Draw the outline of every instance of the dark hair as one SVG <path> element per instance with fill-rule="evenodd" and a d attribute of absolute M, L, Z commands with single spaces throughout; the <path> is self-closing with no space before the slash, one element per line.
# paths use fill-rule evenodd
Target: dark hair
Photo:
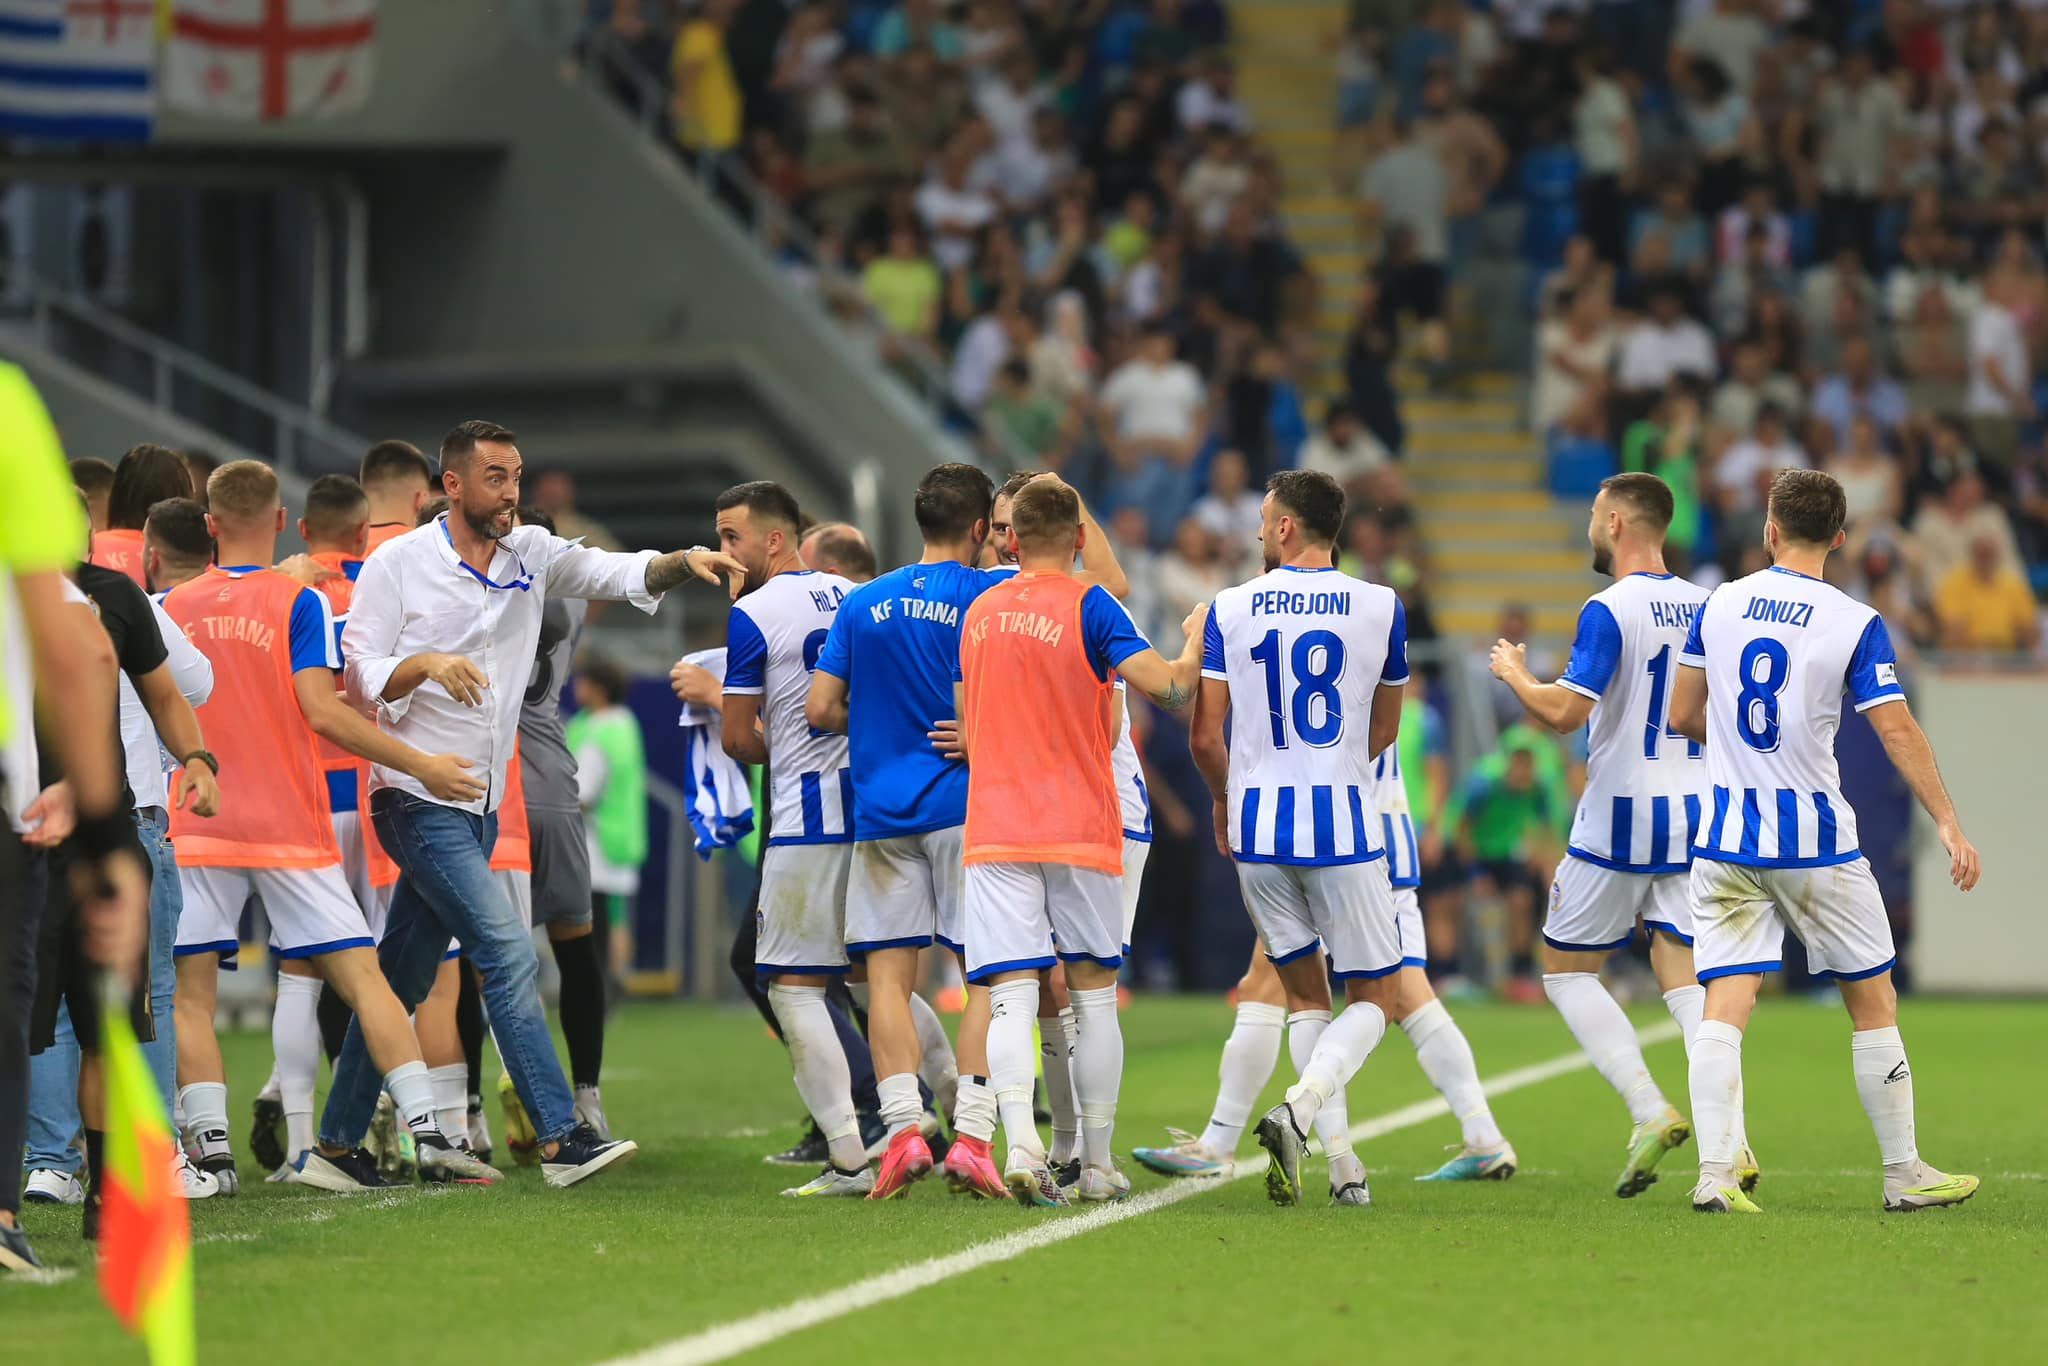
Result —
<path fill-rule="evenodd" d="M 1071 546 L 1071 537 L 1080 524 L 1080 505 L 1078 495 L 1072 487 L 1056 479 L 1033 479 L 1013 495 L 1011 526 L 1021 545 L 1028 544 L 1034 548 L 1056 548 L 1063 539 Z"/>
<path fill-rule="evenodd" d="M 593 652 L 586 652 L 577 663 L 577 671 L 584 681 L 598 688 L 613 703 L 623 702 L 627 694 L 628 678 L 622 666 L 607 656 Z"/>
<path fill-rule="evenodd" d="M 1030 377 L 1030 371 L 1026 362 L 1019 358 L 1013 357 L 1006 360 L 999 366 L 998 374 L 1001 379 L 1021 386 L 1028 385 Z"/>
<path fill-rule="evenodd" d="M 1272 475 L 1267 484 L 1267 491 L 1274 497 L 1276 504 L 1299 522 L 1310 540 L 1321 544 L 1334 544 L 1344 524 L 1347 500 L 1344 490 L 1330 475 L 1319 472 L 1304 470 L 1286 470 Z"/>
<path fill-rule="evenodd" d="M 764 479 L 734 485 L 720 494 L 714 504 L 715 511 L 719 513 L 743 506 L 753 516 L 781 523 L 793 531 L 800 529 L 803 515 L 794 496 L 780 484 Z"/>
<path fill-rule="evenodd" d="M 1784 539 L 1807 545 L 1829 548 L 1845 523 L 1847 514 L 1845 494 L 1836 478 L 1820 470 L 1799 468 L 1780 471 L 1773 480 L 1768 497 L 1768 512 Z"/>
<path fill-rule="evenodd" d="M 451 501 L 446 495 L 436 495 L 421 505 L 416 516 L 415 526 L 427 526 L 449 509 Z"/>
<path fill-rule="evenodd" d="M 556 523 L 550 514 L 538 505 L 519 505 L 516 510 L 517 519 L 521 524 L 540 526 L 551 534 L 557 534 Z"/>
<path fill-rule="evenodd" d="M 434 483 L 434 472 L 428 460 L 416 446 L 400 439 L 387 439 L 372 445 L 363 456 L 359 471 L 359 481 L 365 489 L 385 486 L 414 477 L 431 488 Z"/>
<path fill-rule="evenodd" d="M 1661 533 L 1668 529 L 1675 513 L 1675 501 L 1671 488 L 1659 477 L 1645 472 L 1629 472 L 1611 476 L 1603 480 L 1598 488 L 1613 501 L 1625 504 L 1630 517 L 1647 527 Z"/>
<path fill-rule="evenodd" d="M 988 519 L 992 509 L 994 490 L 989 476 L 976 467 L 961 463 L 945 463 L 934 467 L 921 479 L 915 492 L 914 509 L 917 525 L 927 540 L 946 542 L 963 540 L 976 522 Z"/>
<path fill-rule="evenodd" d="M 368 515 L 367 494 L 356 480 L 344 474 L 327 474 L 313 481 L 306 494 L 302 516 L 307 525 L 308 539 L 331 540 L 347 534 L 366 520 Z"/>
<path fill-rule="evenodd" d="M 1023 486 L 1045 472 L 1036 470 L 1019 470 L 1008 476 L 1002 484 L 996 488 L 994 498 L 998 499 L 1007 497 L 1013 499 Z"/>
<path fill-rule="evenodd" d="M 443 438 L 439 452 L 441 469 L 444 474 L 452 469 L 459 473 L 465 471 L 479 443 L 488 442 L 509 444 L 516 441 L 516 433 L 497 423 L 482 419 L 471 419 L 458 424 Z"/>
<path fill-rule="evenodd" d="M 819 523 L 805 533 L 804 539 L 812 545 L 812 554 L 820 568 L 858 582 L 865 582 L 877 576 L 878 564 L 874 551 L 862 533 L 850 524 L 842 522 Z"/>
<path fill-rule="evenodd" d="M 197 500 L 189 497 L 177 497 L 159 501 L 148 510 L 145 520 L 145 540 L 155 542 L 183 566 L 203 565 L 211 561 L 214 551 L 214 543 L 206 525 L 207 510 Z"/>
<path fill-rule="evenodd" d="M 69 468 L 74 485 L 80 492 L 89 496 L 103 496 L 110 493 L 115 479 L 115 467 L 106 461 L 95 457 L 81 457 L 69 461 Z"/>
<path fill-rule="evenodd" d="M 146 443 L 134 447 L 124 454 L 115 469 L 109 500 L 107 524 L 111 529 L 141 530 L 151 507 L 166 499 L 195 496 L 193 478 L 181 455 L 172 448 Z"/>

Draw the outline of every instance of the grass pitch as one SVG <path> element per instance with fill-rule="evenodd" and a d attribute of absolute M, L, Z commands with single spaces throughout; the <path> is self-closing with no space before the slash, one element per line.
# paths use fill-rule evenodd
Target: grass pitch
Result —
<path fill-rule="evenodd" d="M 1576 1070 L 1499 1097 L 1495 1111 L 1525 1165 L 1508 1184 L 1414 1186 L 1458 1135 L 1443 1117 L 1362 1144 L 1376 1204 L 1369 1210 L 1271 1208 L 1257 1179 L 1234 1181 L 874 1305 L 776 1322 L 790 1331 L 746 1355 L 751 1360 L 1043 1362 L 1048 1352 L 1084 1352 L 1091 1363 L 1258 1359 L 1355 1364 L 1365 1354 L 1411 1362 L 1784 1361 L 2034 1360 L 2048 1337 L 2048 1120 L 2039 1056 L 2048 1006 L 1909 1001 L 1902 1021 L 1914 1067 L 1922 1152 L 1944 1170 L 1980 1173 L 1984 1190 L 1961 1210 L 1884 1216 L 1874 1145 L 1855 1097 L 1841 1010 L 1781 1000 L 1759 1010 L 1744 1053 L 1750 1131 L 1765 1168 L 1761 1219 L 1699 1218 L 1687 1206 L 1693 1149 L 1680 1150 L 1664 1182 L 1630 1203 L 1611 1196 L 1628 1124 L 1619 1102 L 1591 1070 Z M 803 1176 L 759 1161 L 795 1136 L 798 1107 L 781 1053 L 749 1010 L 637 1005 L 617 1016 L 608 1043 L 606 1101 L 614 1126 L 643 1145 L 633 1164 L 568 1192 L 547 1191 L 531 1169 L 493 1190 L 463 1188 L 348 1199 L 262 1184 L 239 1131 L 245 1194 L 193 1205 L 200 1362 L 597 1362 L 659 1346 L 874 1276 L 1059 1220 L 1092 1217 L 951 1200 L 935 1180 L 896 1203 L 780 1201 L 775 1192 Z M 1117 1147 L 1163 1141 L 1163 1125 L 1201 1127 L 1231 1011 L 1218 1000 L 1139 997 L 1124 1015 L 1128 1062 Z M 80 1271 L 63 1285 L 0 1284 L 0 1356 L 28 1363 L 140 1362 L 99 1301 L 73 1211 L 30 1207 L 24 1220 L 47 1263 Z M 1456 1006 L 1486 1078 L 1573 1052 L 1556 1014 L 1540 1007 Z M 1396 1030 L 1350 1088 L 1351 1118 L 1365 1121 L 1434 1096 Z M 225 1039 L 238 1127 L 269 1064 L 267 1035 Z M 1675 1040 L 1646 1051 L 1660 1084 L 1683 1105 L 1684 1060 Z M 1125 1161 L 1140 1194 L 1168 1184 Z"/>

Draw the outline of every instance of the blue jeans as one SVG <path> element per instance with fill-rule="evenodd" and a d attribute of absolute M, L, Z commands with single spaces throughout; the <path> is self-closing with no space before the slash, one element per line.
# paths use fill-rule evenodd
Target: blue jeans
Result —
<path fill-rule="evenodd" d="M 452 936 L 482 974 L 485 1003 L 504 1062 L 542 1143 L 563 1139 L 575 1125 L 572 1094 L 553 1045 L 537 988 L 537 960 L 530 933 L 489 869 L 487 853 L 495 837 L 496 816 L 480 816 L 393 789 L 374 793 L 371 813 L 377 835 L 401 871 L 378 952 L 381 968 L 401 1003 L 410 1011 L 427 996 Z M 358 1021 L 351 1020 L 321 1122 L 320 1142 L 328 1146 L 358 1146 L 370 1126 L 383 1079 L 369 1058 Z"/>
<path fill-rule="evenodd" d="M 141 1047 L 169 1114 L 174 1106 L 176 1055 L 174 1010 L 175 974 L 173 951 L 183 898 L 166 820 L 158 807 L 135 815 L 140 840 L 151 864 L 149 968 L 151 1009 L 157 1038 Z M 55 1170 L 75 1175 L 83 1161 L 73 1142 L 81 1128 L 77 1099 L 80 1054 L 66 1007 L 60 1005 L 53 1046 L 31 1060 L 28 1140 L 24 1166 L 30 1170 Z"/>

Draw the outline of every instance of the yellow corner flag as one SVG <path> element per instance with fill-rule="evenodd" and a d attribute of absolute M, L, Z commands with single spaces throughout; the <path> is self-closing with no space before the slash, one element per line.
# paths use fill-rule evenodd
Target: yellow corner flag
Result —
<path fill-rule="evenodd" d="M 128 1332 L 143 1336 L 152 1366 L 192 1366 L 196 1356 L 190 1230 L 185 1203 L 172 1188 L 173 1145 L 168 1118 L 129 1021 L 126 1007 L 127 993 L 108 979 L 101 988 L 103 1059 L 106 1115 L 98 1278 L 102 1295 Z"/>

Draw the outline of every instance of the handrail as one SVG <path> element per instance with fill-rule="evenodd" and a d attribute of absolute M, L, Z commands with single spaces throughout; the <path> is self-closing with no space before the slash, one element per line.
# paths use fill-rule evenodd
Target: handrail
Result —
<path fill-rule="evenodd" d="M 897 344 L 895 350 L 905 358 L 917 382 L 911 387 L 936 421 L 942 420 L 950 398 L 950 380 L 943 367 L 925 350 L 922 341 L 896 331 L 861 292 L 857 278 L 837 264 L 821 260 L 816 237 L 805 222 L 770 194 L 736 157 L 704 157 L 689 169 L 713 200 L 719 198 L 721 181 L 743 196 L 750 212 L 745 220 L 756 242 L 768 251 L 778 244 L 793 247 L 799 257 L 858 305 L 865 320 Z M 581 45 L 571 45 L 568 56 L 582 72 L 602 79 L 616 77 L 626 82 L 632 90 L 632 120 L 648 143 L 673 156 L 674 149 L 663 128 L 670 91 L 642 67 L 609 28 L 600 28 Z M 977 433 L 992 442 L 1012 469 L 1028 468 L 1036 461 L 1005 428 L 977 424 Z"/>
<path fill-rule="evenodd" d="M 63 354 L 53 323 L 58 316 L 141 354 L 148 362 L 150 377 L 147 392 L 137 394 L 164 411 L 176 413 L 175 387 L 179 378 L 269 418 L 276 436 L 275 464 L 297 472 L 302 438 L 317 442 L 354 461 L 369 444 L 366 439 L 331 423 L 306 407 L 287 400 L 187 349 L 19 267 L 0 269 L 0 291 L 18 289 L 27 295 L 30 327 L 39 345 L 56 354 Z M 111 383 L 122 384 L 116 376 L 104 375 Z"/>

